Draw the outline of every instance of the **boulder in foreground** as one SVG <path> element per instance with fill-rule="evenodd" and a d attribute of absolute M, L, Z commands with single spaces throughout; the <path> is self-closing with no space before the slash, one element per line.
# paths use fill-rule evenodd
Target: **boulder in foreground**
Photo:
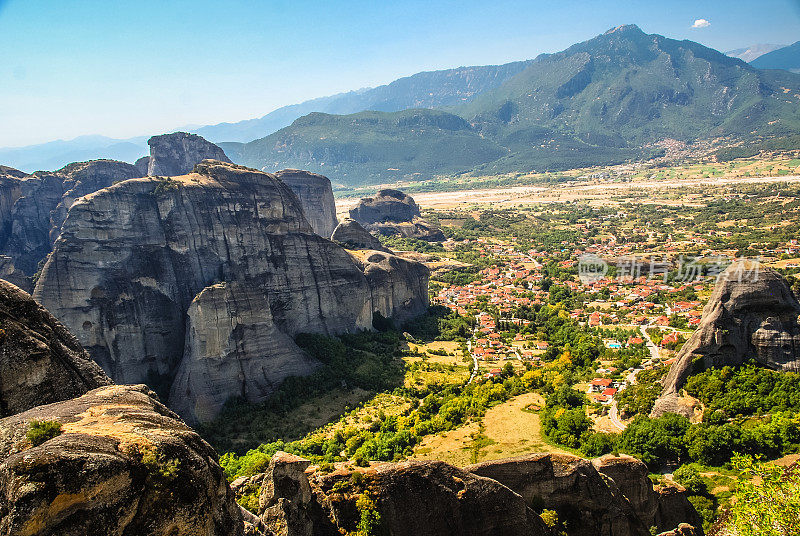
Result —
<path fill-rule="evenodd" d="M 102 536 L 111 535 L 174 536 L 240 536 L 243 530 L 242 515 L 212 448 L 173 413 L 154 399 L 154 394 L 143 385 L 135 386 L 106 386 L 93 390 L 78 398 L 43 406 L 0 420 L 0 533 L 18 536 Z M 60 423 L 60 431 L 33 444 L 27 435 L 33 420 Z"/>

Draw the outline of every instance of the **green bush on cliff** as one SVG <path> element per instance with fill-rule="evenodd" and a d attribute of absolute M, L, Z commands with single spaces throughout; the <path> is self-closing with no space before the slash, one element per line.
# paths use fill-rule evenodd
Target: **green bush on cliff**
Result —
<path fill-rule="evenodd" d="M 740 480 L 729 509 L 722 514 L 720 523 L 712 529 L 711 533 L 718 536 L 727 535 L 735 536 L 742 535 L 787 536 L 800 534 L 800 466 L 796 465 L 785 468 L 770 464 L 754 462 L 753 458 L 737 456 L 732 461 L 733 466 L 745 476 Z"/>
<path fill-rule="evenodd" d="M 360 519 L 357 526 L 358 536 L 372 536 L 378 533 L 381 518 L 374 500 L 365 492 L 356 500 L 356 506 L 360 514 Z"/>
<path fill-rule="evenodd" d="M 38 446 L 51 439 L 59 435 L 60 435 L 62 426 L 60 422 L 54 421 L 40 421 L 35 419 L 30 421 L 26 437 L 33 447 Z"/>

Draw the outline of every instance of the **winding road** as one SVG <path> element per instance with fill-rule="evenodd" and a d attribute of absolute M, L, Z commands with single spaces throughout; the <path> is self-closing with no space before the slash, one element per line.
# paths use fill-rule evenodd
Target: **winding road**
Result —
<path fill-rule="evenodd" d="M 645 343 L 649 350 L 653 361 L 657 361 L 659 357 L 658 347 L 654 344 L 646 330 L 650 325 L 648 324 L 639 328 L 645 341 Z M 609 413 L 609 417 L 613 425 L 621 431 L 625 430 L 628 425 L 619 419 L 619 413 L 616 399 L 612 403 Z M 643 369 L 634 369 L 626 378 L 626 386 L 636 384 L 636 375 Z"/>

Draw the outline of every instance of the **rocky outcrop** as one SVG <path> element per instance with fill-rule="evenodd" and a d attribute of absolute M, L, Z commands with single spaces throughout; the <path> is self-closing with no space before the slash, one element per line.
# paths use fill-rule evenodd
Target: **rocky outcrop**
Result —
<path fill-rule="evenodd" d="M 486 462 L 466 467 L 465 471 L 496 480 L 522 496 L 528 505 L 534 507 L 543 505 L 557 512 L 559 519 L 567 522 L 569 536 L 589 536 L 610 535 L 614 536 L 649 535 L 649 528 L 637 515 L 632 505 L 617 487 L 609 484 L 594 467 L 591 462 L 574 456 L 553 454 L 534 454 L 526 456 Z"/>
<path fill-rule="evenodd" d="M 306 217 L 314 232 L 325 238 L 330 238 L 337 224 L 335 202 L 330 181 L 327 177 L 311 172 L 293 169 L 285 169 L 275 173 L 276 177 L 283 181 L 297 195 Z"/>
<path fill-rule="evenodd" d="M 392 318 L 398 323 L 402 323 L 425 312 L 428 305 L 428 300 L 420 298 L 427 293 L 430 274 L 429 269 L 421 263 L 408 260 L 392 254 L 381 251 L 362 250 L 354 256 L 366 277 L 370 289 L 372 310 L 379 312 L 386 318 Z"/>
<path fill-rule="evenodd" d="M 288 375 L 310 371 L 314 365 L 290 339 L 300 332 L 334 334 L 371 327 L 373 312 L 403 319 L 427 306 L 427 269 L 386 254 L 357 262 L 343 248 L 313 233 L 293 192 L 275 176 L 223 162 L 204 161 L 189 175 L 167 179 L 156 177 L 129 180 L 80 199 L 70 210 L 61 233 L 36 285 L 35 297 L 72 329 L 91 355 L 117 383 L 150 383 L 191 421 L 210 418 L 231 396 L 242 396 L 254 402 L 262 400 Z"/>
<path fill-rule="evenodd" d="M 354 533 L 365 508 L 362 503 L 360 511 L 356 503 L 367 496 L 373 503 L 372 510 L 381 517 L 376 533 L 394 536 L 448 536 L 485 535 L 489 534 L 542 536 L 552 534 L 538 515 L 526 505 L 522 497 L 495 481 L 477 476 L 442 462 L 412 462 L 377 464 L 369 468 L 350 470 L 342 468 L 330 474 L 323 474 L 309 467 L 310 461 L 283 453 L 277 453 L 273 458 L 266 473 L 255 478 L 260 480 L 259 516 L 277 536 L 313 535 L 332 536 L 344 533 Z"/>
<path fill-rule="evenodd" d="M 86 162 L 74 163 L 54 172 L 37 172 L 21 181 L 19 194 L 11 208 L 7 223 L 8 233 L 2 249 L 4 254 L 11 257 L 16 268 L 29 276 L 34 274 L 39 268 L 39 262 L 45 258 L 51 250 L 53 242 L 60 232 L 61 226 L 68 210 L 77 198 L 111 185 L 116 182 L 140 176 L 135 167 L 123 162 L 108 160 L 97 160 Z"/>
<path fill-rule="evenodd" d="M 386 222 L 395 223 L 410 222 L 421 216 L 419 208 L 412 197 L 398 190 L 390 189 L 381 189 L 375 196 L 361 199 L 357 205 L 350 210 L 350 217 L 362 224 L 384 223 Z"/>
<path fill-rule="evenodd" d="M 22 194 L 21 179 L 13 175 L 4 175 L 0 169 L 0 252 L 4 249 L 11 231 L 12 211 L 14 205 Z"/>
<path fill-rule="evenodd" d="M 350 210 L 350 217 L 361 224 L 369 231 L 376 231 L 383 235 L 419 239 L 431 241 L 445 241 L 442 231 L 421 218 L 420 210 L 412 197 L 400 191 L 391 189 L 384 189 L 377 192 L 375 197 L 361 199 L 357 205 Z"/>
<path fill-rule="evenodd" d="M 145 386 L 103 386 L 74 399 L 38 407 L 0 420 L 0 533 L 21 536 L 104 536 L 108 535 L 189 536 L 240 536 L 243 530 L 242 514 L 226 481 L 214 450 L 154 397 Z M 61 428 L 33 443 L 27 435 L 33 420 L 57 422 Z"/>
<path fill-rule="evenodd" d="M 151 137 L 148 141 L 151 153 L 148 162 L 147 176 L 174 176 L 183 175 L 192 171 L 195 165 L 205 159 L 211 159 L 227 163 L 231 162 L 220 147 L 206 140 L 200 136 L 183 132 L 174 132 L 174 133 Z"/>
<path fill-rule="evenodd" d="M 702 520 L 689 501 L 686 490 L 678 485 L 653 485 L 648 476 L 647 466 L 641 461 L 629 456 L 621 455 L 607 455 L 591 461 L 599 473 L 611 479 L 631 504 L 636 514 L 646 527 L 655 527 L 659 531 L 673 530 L 683 522 L 696 527 L 702 527 Z"/>
<path fill-rule="evenodd" d="M 11 166 L 0 165 L 0 176 L 6 176 L 18 178 L 23 178 L 29 175 L 28 174 L 17 169 L 10 167 Z"/>
<path fill-rule="evenodd" d="M 150 162 L 150 156 L 143 156 L 135 161 L 134 166 L 138 171 L 141 177 L 147 176 L 148 174 Z"/>
<path fill-rule="evenodd" d="M 652 411 L 653 417 L 669 412 L 691 415 L 694 408 L 680 396 L 680 390 L 690 375 L 710 367 L 737 366 L 751 359 L 766 367 L 784 371 L 800 371 L 800 304 L 785 279 L 771 269 L 753 261 L 737 261 L 722 273 L 713 292 L 703 311 L 702 321 L 695 332 L 684 344 L 664 381 L 664 388 Z"/>
<path fill-rule="evenodd" d="M 76 339 L 48 311 L 38 304 L 24 291 L 6 281 L 0 280 L 0 417 L 25 411 L 36 406 L 64 400 L 79 396 L 96 387 L 107 385 L 110 381 L 98 366 L 92 361 Z"/>
<path fill-rule="evenodd" d="M 281 379 L 291 376 L 303 376 L 312 372 L 319 363 L 306 355 L 294 342 L 291 336 L 279 329 L 273 318 L 268 297 L 259 286 L 234 281 L 205 287 L 189 305 L 184 357 L 177 371 L 170 397 L 173 408 L 180 414 L 193 416 L 200 421 L 210 421 L 233 393 L 250 402 L 264 401 Z"/>
<path fill-rule="evenodd" d="M 331 240 L 344 247 L 350 249 L 364 249 L 382 251 L 387 253 L 391 251 L 382 244 L 379 239 L 371 234 L 360 224 L 356 221 L 350 218 L 345 218 L 342 222 L 337 225 L 331 236 Z"/>

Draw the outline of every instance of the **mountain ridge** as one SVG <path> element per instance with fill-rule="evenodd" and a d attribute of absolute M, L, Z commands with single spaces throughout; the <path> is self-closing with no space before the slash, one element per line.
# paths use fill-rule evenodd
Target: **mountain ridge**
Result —
<path fill-rule="evenodd" d="M 622 25 L 558 53 L 538 55 L 526 68 L 498 87 L 479 94 L 468 103 L 445 108 L 437 118 L 461 125 L 457 131 L 441 129 L 434 134 L 420 125 L 378 112 L 371 112 L 370 124 L 362 114 L 342 116 L 310 114 L 269 136 L 239 146 L 223 146 L 235 161 L 268 171 L 289 165 L 322 172 L 349 185 L 385 182 L 411 177 L 476 172 L 491 174 L 511 172 L 547 171 L 647 158 L 654 150 L 648 147 L 666 138 L 690 142 L 723 136 L 749 138 L 788 135 L 800 127 L 800 76 L 781 71 L 763 71 L 695 42 L 644 33 L 637 25 Z M 432 120 L 434 111 L 413 110 L 416 120 Z"/>

